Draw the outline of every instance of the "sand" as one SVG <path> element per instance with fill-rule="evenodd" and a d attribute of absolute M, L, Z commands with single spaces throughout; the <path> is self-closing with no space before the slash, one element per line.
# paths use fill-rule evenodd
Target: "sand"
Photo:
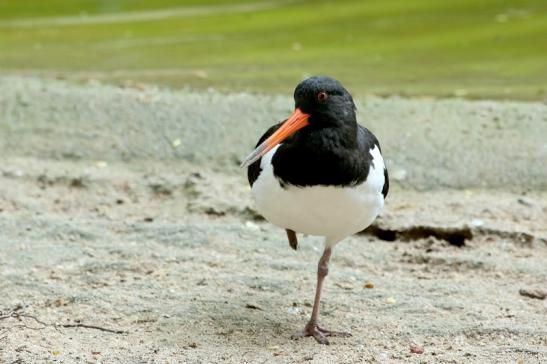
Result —
<path fill-rule="evenodd" d="M 284 118 L 292 108 L 290 97 L 161 89 L 138 84 L 121 87 L 97 83 L 73 84 L 55 80 L 3 77 L 0 85 L 0 363 L 54 362 L 123 363 L 344 363 L 355 362 L 400 363 L 542 363 L 547 361 L 547 300 L 525 296 L 526 290 L 547 291 L 547 134 L 546 105 L 541 103 L 473 102 L 462 100 L 414 100 L 368 97 L 358 101 L 360 120 L 379 136 L 394 183 L 383 213 L 372 230 L 346 239 L 336 246 L 322 301 L 322 324 L 328 328 L 352 331 L 352 338 L 333 338 L 329 346 L 318 345 L 313 339 L 291 340 L 290 335 L 303 327 L 310 313 L 317 261 L 323 244 L 319 237 L 300 236 L 299 251 L 290 250 L 283 230 L 263 221 L 254 211 L 244 173 L 236 167 L 265 126 Z M 410 353 L 413 345 L 424 347 L 424 354 Z"/>

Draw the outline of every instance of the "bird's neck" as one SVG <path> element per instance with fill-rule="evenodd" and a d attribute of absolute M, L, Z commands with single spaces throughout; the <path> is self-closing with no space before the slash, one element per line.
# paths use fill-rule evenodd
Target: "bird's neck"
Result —
<path fill-rule="evenodd" d="M 346 124 L 329 127 L 311 128 L 303 133 L 299 134 L 294 143 L 300 143 L 304 146 L 308 146 L 314 149 L 314 150 L 328 152 L 331 150 L 336 150 L 337 148 L 348 149 L 357 148 L 357 123 L 346 123 Z"/>

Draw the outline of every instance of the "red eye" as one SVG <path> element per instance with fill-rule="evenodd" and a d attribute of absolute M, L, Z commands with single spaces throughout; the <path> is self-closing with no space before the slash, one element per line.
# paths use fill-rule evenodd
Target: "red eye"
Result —
<path fill-rule="evenodd" d="M 322 91 L 318 93 L 317 96 L 316 95 L 318 101 L 322 103 L 326 101 L 328 97 L 328 94 L 326 92 Z"/>

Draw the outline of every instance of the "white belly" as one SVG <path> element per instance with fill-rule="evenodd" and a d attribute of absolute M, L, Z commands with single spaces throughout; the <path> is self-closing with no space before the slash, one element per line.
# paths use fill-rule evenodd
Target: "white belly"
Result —
<path fill-rule="evenodd" d="M 262 159 L 261 164 L 262 171 L 253 185 L 252 192 L 256 205 L 257 210 L 269 221 L 277 226 L 312 235 L 325 236 L 329 245 L 334 244 L 346 237 L 362 230 L 369 226 L 380 212 L 384 204 L 382 190 L 384 183 L 384 163 L 377 147 L 371 150 L 373 161 L 366 181 L 353 187 L 315 186 L 299 187 L 288 185 L 282 188 L 278 180 L 274 177 L 271 162 L 272 157 L 277 147 L 268 152 Z"/>

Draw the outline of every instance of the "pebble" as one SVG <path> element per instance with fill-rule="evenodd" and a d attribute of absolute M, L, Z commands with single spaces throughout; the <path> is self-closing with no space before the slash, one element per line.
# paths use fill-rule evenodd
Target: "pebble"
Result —
<path fill-rule="evenodd" d="M 299 314 L 301 311 L 301 309 L 297 307 L 289 307 L 287 310 L 288 313 L 291 314 Z"/>
<path fill-rule="evenodd" d="M 425 351 L 423 346 L 415 345 L 410 345 L 410 352 L 412 353 L 419 354 L 423 354 L 424 352 Z"/>
<path fill-rule="evenodd" d="M 371 289 L 375 287 L 374 283 L 372 282 L 368 281 L 364 283 L 363 288 Z"/>
<path fill-rule="evenodd" d="M 543 300 L 547 297 L 547 291 L 539 289 L 523 288 L 519 290 L 519 294 L 523 296 L 525 296 L 531 298 Z"/>
<path fill-rule="evenodd" d="M 345 290 L 351 290 L 355 287 L 349 283 L 343 282 L 339 283 L 335 283 L 335 285 Z"/>
<path fill-rule="evenodd" d="M 480 219 L 472 219 L 470 223 L 472 225 L 470 226 L 477 227 L 482 227 L 484 225 L 484 221 Z"/>
<path fill-rule="evenodd" d="M 246 221 L 245 223 L 245 227 L 251 230 L 259 231 L 260 229 L 260 227 L 256 224 L 251 221 Z"/>
<path fill-rule="evenodd" d="M 247 303 L 245 306 L 245 308 L 251 309 L 262 310 L 262 308 L 256 304 L 254 303 Z"/>
<path fill-rule="evenodd" d="M 517 201 L 520 204 L 529 207 L 533 206 L 533 204 L 528 198 L 520 197 L 522 198 L 518 198 Z"/>

